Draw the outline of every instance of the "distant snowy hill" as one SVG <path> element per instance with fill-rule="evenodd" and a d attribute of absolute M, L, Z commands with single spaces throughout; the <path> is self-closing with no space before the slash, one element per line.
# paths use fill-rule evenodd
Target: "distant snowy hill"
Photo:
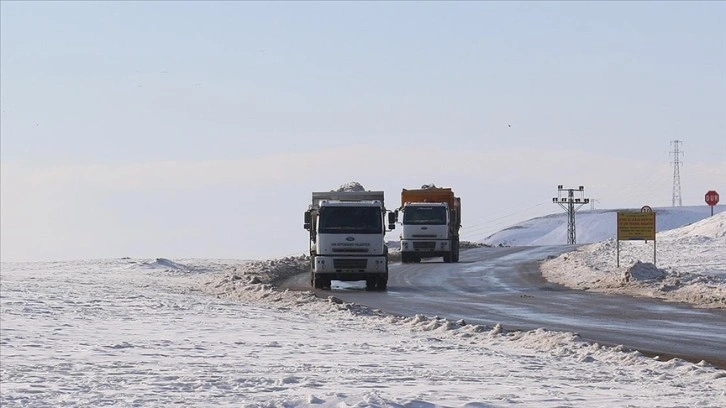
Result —
<path fill-rule="evenodd" d="M 525 221 L 491 235 L 479 242 L 489 245 L 518 246 L 563 245 L 567 244 L 567 213 L 563 212 Z M 636 211 L 640 209 L 612 209 L 610 210 L 584 210 L 576 212 L 576 244 L 585 244 L 598 242 L 616 237 L 617 212 L 629 210 Z M 705 205 L 700 206 L 693 206 L 654 208 L 656 215 L 656 230 L 660 232 L 684 226 L 701 220 L 710 216 L 710 208 Z M 714 214 L 726 211 L 726 205 L 714 206 Z"/>

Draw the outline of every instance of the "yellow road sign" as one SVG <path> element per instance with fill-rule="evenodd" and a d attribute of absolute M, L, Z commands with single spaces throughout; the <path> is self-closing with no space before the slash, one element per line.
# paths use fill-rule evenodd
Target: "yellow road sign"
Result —
<path fill-rule="evenodd" d="M 617 240 L 655 240 L 656 231 L 655 212 L 617 212 Z"/>

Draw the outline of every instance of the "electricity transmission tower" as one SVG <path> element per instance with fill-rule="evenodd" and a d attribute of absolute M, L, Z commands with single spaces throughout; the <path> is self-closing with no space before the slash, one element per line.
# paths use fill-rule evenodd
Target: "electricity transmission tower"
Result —
<path fill-rule="evenodd" d="M 561 206 L 568 214 L 568 240 L 567 244 L 570 245 L 576 244 L 576 237 L 575 214 L 577 209 L 590 202 L 590 198 L 584 198 L 584 186 L 580 186 L 576 189 L 572 188 L 565 189 L 562 185 L 558 185 L 558 197 L 553 197 L 553 202 Z M 574 193 L 575 191 L 579 192 L 581 198 L 574 198 Z M 567 193 L 567 197 L 563 197 L 562 194 L 565 190 Z M 574 208 L 576 204 L 578 208 Z"/>
<path fill-rule="evenodd" d="M 673 156 L 673 180 L 672 203 L 672 207 L 682 206 L 681 190 L 680 179 L 680 173 L 679 168 L 681 163 L 680 158 L 683 153 L 679 148 L 679 145 L 683 142 L 679 140 L 673 140 L 671 143 L 674 149 L 670 152 Z"/>

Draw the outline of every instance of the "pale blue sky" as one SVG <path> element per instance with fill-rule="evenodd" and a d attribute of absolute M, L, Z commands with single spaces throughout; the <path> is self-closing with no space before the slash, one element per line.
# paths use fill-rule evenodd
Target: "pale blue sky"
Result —
<path fill-rule="evenodd" d="M 385 190 L 389 207 L 397 206 L 401 188 L 414 188 L 429 182 L 454 188 L 463 198 L 464 238 L 474 240 L 532 216 L 563 211 L 551 202 L 558 184 L 586 186 L 586 194 L 604 208 L 670 205 L 672 192 L 671 140 L 682 140 L 681 186 L 684 205 L 701 205 L 707 189 L 726 189 L 726 2 L 0 2 L 0 139 L 2 166 L 2 260 L 70 259 L 125 256 L 158 257 L 259 258 L 305 252 L 307 245 L 301 219 L 312 190 L 328 190 L 355 179 L 371 190 Z"/>

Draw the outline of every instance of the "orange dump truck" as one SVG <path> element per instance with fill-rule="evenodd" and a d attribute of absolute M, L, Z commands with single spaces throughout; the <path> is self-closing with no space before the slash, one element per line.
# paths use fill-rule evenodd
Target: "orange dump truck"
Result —
<path fill-rule="evenodd" d="M 402 223 L 404 228 L 401 237 L 401 254 L 403 263 L 420 262 L 422 258 L 443 257 L 444 262 L 459 262 L 459 230 L 461 226 L 461 201 L 450 188 L 441 188 L 424 186 L 420 189 L 403 189 L 401 196 L 401 206 L 399 210 L 403 213 Z"/>

